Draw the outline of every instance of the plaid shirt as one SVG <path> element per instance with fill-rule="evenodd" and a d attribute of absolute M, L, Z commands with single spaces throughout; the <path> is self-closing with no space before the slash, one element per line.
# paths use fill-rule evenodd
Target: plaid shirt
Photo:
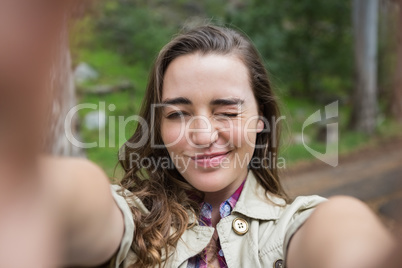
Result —
<path fill-rule="evenodd" d="M 244 180 L 240 187 L 234 192 L 235 193 L 220 205 L 220 217 L 224 218 L 230 215 L 237 202 L 242 191 L 244 186 L 245 180 Z M 212 227 L 211 217 L 212 213 L 212 206 L 208 203 L 204 202 L 200 205 L 202 206 L 200 214 L 199 224 L 203 226 L 208 226 Z M 207 258 L 206 249 L 198 255 L 195 256 L 189 259 L 188 263 L 187 268 L 206 268 L 208 262 Z M 219 268 L 226 268 L 227 266 L 226 261 L 220 244 L 219 237 L 217 243 L 218 248 L 217 249 L 217 256 L 219 263 Z"/>

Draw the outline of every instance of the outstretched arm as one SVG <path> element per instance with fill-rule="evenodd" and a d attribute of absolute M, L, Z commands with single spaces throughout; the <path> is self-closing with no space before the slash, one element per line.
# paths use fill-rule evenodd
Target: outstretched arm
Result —
<path fill-rule="evenodd" d="M 108 178 L 100 168 L 87 160 L 79 159 L 53 158 L 44 158 L 41 162 L 41 174 L 47 185 L 51 196 L 50 200 L 54 201 L 59 213 L 60 226 L 62 231 L 61 237 L 63 242 L 62 261 L 61 265 L 66 266 L 78 265 L 83 266 L 93 266 L 102 264 L 112 257 L 117 250 L 123 235 L 124 229 L 123 217 L 111 194 Z"/>
<path fill-rule="evenodd" d="M 362 267 L 369 268 L 382 267 L 387 262 L 395 247 L 395 241 L 378 219 L 368 207 L 359 200 L 349 197 L 334 197 L 320 205 L 316 209 L 305 223 L 295 234 L 291 240 L 288 248 L 287 265 L 288 268 L 357 268 Z"/>

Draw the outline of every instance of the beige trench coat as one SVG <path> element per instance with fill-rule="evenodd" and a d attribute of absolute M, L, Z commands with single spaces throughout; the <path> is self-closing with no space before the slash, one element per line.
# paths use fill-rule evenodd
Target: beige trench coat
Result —
<path fill-rule="evenodd" d="M 265 195 L 265 191 L 257 182 L 252 171 L 250 171 L 239 199 L 232 212 L 228 217 L 221 219 L 216 228 L 228 267 L 251 267 L 255 268 L 262 267 L 285 267 L 284 261 L 286 257 L 287 247 L 291 237 L 312 213 L 314 207 L 327 199 L 317 196 L 304 196 L 296 198 L 291 204 L 286 204 L 284 200 L 270 195 Z M 116 255 L 111 266 L 115 268 L 125 268 L 134 263 L 137 255 L 131 249 L 135 228 L 132 214 L 127 203 L 135 204 L 144 214 L 149 212 L 142 203 L 129 192 L 125 190 L 126 198 L 122 197 L 118 185 L 112 185 L 112 193 L 115 200 L 124 215 L 125 231 L 119 250 Z M 175 267 L 186 268 L 188 259 L 202 251 L 209 244 L 215 228 L 197 225 L 184 232 L 176 248 L 165 261 L 167 267 Z M 241 221 L 247 227 L 239 230 L 234 223 Z"/>

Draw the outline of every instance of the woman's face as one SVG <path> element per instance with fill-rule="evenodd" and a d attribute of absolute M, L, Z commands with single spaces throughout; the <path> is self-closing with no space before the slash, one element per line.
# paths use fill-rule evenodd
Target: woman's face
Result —
<path fill-rule="evenodd" d="M 251 87 L 247 68 L 237 56 L 233 55 L 202 54 L 196 53 L 178 57 L 169 65 L 165 74 L 162 97 L 163 108 L 161 130 L 162 139 L 177 169 L 190 184 L 197 189 L 204 192 L 235 191 L 247 175 L 247 166 L 254 152 L 257 133 L 262 131 L 264 126 L 263 121 L 259 119 L 258 107 Z"/>

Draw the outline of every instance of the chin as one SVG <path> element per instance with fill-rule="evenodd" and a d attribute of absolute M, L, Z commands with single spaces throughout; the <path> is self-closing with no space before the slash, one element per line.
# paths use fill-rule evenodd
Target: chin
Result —
<path fill-rule="evenodd" d="M 209 193 L 218 192 L 224 189 L 228 186 L 227 185 L 209 184 L 203 184 L 197 183 L 199 184 L 192 184 L 194 188 L 195 188 L 200 191 L 205 193 Z"/>
<path fill-rule="evenodd" d="M 222 176 L 223 174 L 208 173 L 192 172 L 191 173 L 193 174 L 187 174 L 186 179 L 193 187 L 200 191 L 205 192 L 217 192 L 224 189 L 232 183 L 232 181 L 228 181 L 225 177 L 228 177 L 226 176 Z"/>

